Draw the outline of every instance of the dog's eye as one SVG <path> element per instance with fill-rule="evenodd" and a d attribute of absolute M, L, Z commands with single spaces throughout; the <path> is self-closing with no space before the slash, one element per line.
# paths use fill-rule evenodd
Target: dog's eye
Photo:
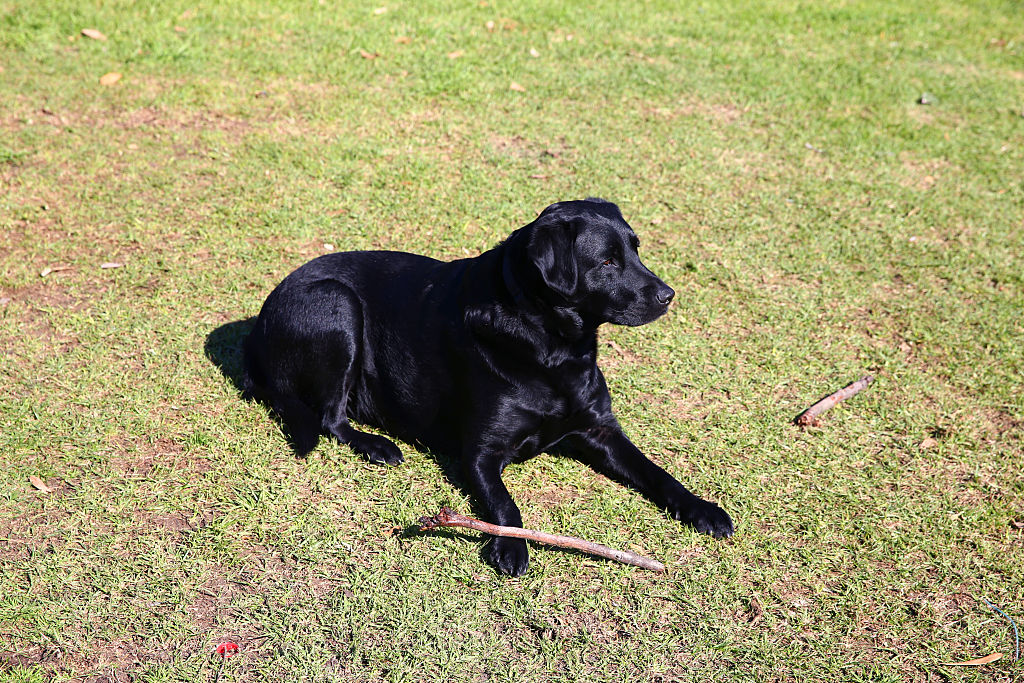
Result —
<path fill-rule="evenodd" d="M 614 258 L 608 258 L 601 264 L 604 266 L 615 266 L 616 262 Z"/>

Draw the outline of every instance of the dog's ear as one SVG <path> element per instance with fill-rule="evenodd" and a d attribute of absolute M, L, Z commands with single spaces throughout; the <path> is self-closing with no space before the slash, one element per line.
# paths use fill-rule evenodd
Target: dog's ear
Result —
<path fill-rule="evenodd" d="M 567 301 L 571 301 L 577 289 L 578 277 L 574 245 L 577 235 L 577 229 L 574 222 L 560 215 L 557 204 L 546 209 L 532 225 L 526 254 L 536 267 L 545 286 Z"/>

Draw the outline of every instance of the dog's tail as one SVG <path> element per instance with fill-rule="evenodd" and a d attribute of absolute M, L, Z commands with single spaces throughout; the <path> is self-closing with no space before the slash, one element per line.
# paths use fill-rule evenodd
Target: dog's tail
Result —
<path fill-rule="evenodd" d="M 298 398 L 290 395 L 277 395 L 271 398 L 271 406 L 281 419 L 287 429 L 290 442 L 297 455 L 304 457 L 317 446 L 321 431 L 321 420 L 311 408 Z"/>

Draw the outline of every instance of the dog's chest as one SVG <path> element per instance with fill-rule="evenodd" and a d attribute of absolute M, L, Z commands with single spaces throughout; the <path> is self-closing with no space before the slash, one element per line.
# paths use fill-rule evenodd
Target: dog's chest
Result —
<path fill-rule="evenodd" d="M 521 402 L 520 407 L 529 418 L 520 423 L 527 441 L 532 441 L 530 435 L 536 435 L 539 449 L 556 442 L 568 434 L 590 428 L 610 411 L 610 403 L 604 383 L 596 366 L 591 365 L 569 370 L 563 368 L 535 384 Z"/>

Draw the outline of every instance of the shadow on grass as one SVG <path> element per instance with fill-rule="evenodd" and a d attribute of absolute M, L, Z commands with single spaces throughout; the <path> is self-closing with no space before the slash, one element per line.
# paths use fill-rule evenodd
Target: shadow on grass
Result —
<path fill-rule="evenodd" d="M 205 355 L 221 372 L 226 378 L 230 379 L 242 397 L 246 399 L 242 378 L 242 344 L 254 326 L 257 318 L 253 317 L 224 324 L 211 331 L 205 340 L 204 349 Z"/>

